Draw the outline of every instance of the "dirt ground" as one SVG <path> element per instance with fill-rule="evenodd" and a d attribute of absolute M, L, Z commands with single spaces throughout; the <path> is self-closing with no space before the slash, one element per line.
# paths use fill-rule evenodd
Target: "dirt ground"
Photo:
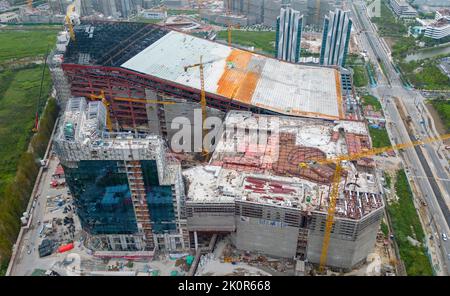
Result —
<path fill-rule="evenodd" d="M 446 134 L 447 132 L 445 127 L 437 112 L 431 104 L 427 103 L 426 106 L 430 113 L 434 121 L 434 122 L 436 129 L 440 135 Z M 445 145 L 450 145 L 450 139 L 443 140 Z"/>
<path fill-rule="evenodd" d="M 392 37 L 383 37 L 385 40 L 390 49 L 392 49 L 392 48 L 395 43 L 396 38 Z"/>

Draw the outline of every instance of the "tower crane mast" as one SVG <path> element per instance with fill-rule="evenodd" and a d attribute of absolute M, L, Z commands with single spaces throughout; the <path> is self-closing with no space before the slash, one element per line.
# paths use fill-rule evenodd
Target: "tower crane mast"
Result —
<path fill-rule="evenodd" d="M 72 14 L 75 10 L 75 6 L 76 5 L 72 4 L 67 7 L 67 12 L 65 18 L 65 22 L 69 31 L 70 37 L 72 41 L 75 41 L 75 35 L 72 20 L 71 18 Z"/>
<path fill-rule="evenodd" d="M 325 232 L 322 247 L 319 266 L 319 272 L 323 272 L 326 264 L 332 228 L 334 223 L 334 219 L 336 207 L 336 203 L 339 196 L 339 186 L 341 178 L 342 166 L 342 162 L 347 161 L 355 161 L 361 158 L 369 157 L 383 153 L 388 151 L 404 149 L 437 141 L 450 139 L 450 134 L 445 134 L 437 137 L 431 137 L 426 139 L 377 148 L 370 149 L 362 152 L 348 155 L 342 155 L 327 159 L 310 160 L 307 162 L 302 162 L 298 164 L 300 168 L 307 168 L 308 166 L 317 164 L 322 165 L 333 164 L 336 166 L 332 182 L 332 187 L 330 195 L 330 201 L 327 212 Z"/>
<path fill-rule="evenodd" d="M 200 62 L 192 65 L 184 66 L 184 70 L 186 73 L 188 69 L 196 67 L 199 67 L 200 76 L 201 92 L 200 101 L 202 112 L 202 139 L 204 139 L 207 130 L 205 127 L 205 121 L 207 116 L 206 107 L 207 107 L 206 96 L 204 78 L 204 65 L 209 64 L 214 62 L 214 60 L 212 61 L 203 62 L 203 58 L 204 57 L 200 56 Z M 208 153 L 203 144 L 202 147 L 202 153 L 205 157 Z"/>

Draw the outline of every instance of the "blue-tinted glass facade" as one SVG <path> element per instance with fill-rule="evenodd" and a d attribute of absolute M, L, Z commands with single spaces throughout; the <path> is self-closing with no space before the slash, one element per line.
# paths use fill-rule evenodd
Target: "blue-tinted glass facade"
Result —
<path fill-rule="evenodd" d="M 92 234 L 132 234 L 137 232 L 137 227 L 126 173 L 123 167 L 120 168 L 117 161 L 96 161 L 80 161 L 77 168 L 64 167 L 66 181 L 74 197 L 74 201 L 83 229 Z"/>
<path fill-rule="evenodd" d="M 171 186 L 160 186 L 159 184 L 157 170 L 156 161 L 152 160 L 143 160 L 141 163 L 145 187 L 147 195 L 147 202 L 150 213 L 150 217 L 152 222 L 152 228 L 154 233 L 160 233 L 169 232 L 176 229 L 175 219 L 172 196 L 172 191 Z"/>
<path fill-rule="evenodd" d="M 329 24 L 329 20 L 326 16 L 324 20 L 324 21 L 322 37 L 321 51 L 320 54 L 320 64 L 323 65 L 325 61 L 324 59 L 325 55 L 326 46 L 327 42 L 328 28 Z"/>

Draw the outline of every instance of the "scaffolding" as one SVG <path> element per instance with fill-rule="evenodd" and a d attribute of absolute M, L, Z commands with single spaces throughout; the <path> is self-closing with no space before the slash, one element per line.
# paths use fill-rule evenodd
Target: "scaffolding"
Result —
<path fill-rule="evenodd" d="M 129 188 L 130 188 L 132 201 L 138 227 L 138 231 L 143 235 L 143 239 L 145 246 L 145 250 L 153 250 L 154 246 L 153 235 L 151 223 L 150 213 L 147 204 L 146 190 L 145 190 L 141 165 L 139 161 L 127 161 L 126 166 Z"/>
<path fill-rule="evenodd" d="M 91 234 L 133 234 L 142 238 L 143 251 L 153 251 L 155 247 L 154 237 L 162 230 L 179 237 L 184 235 L 186 224 L 183 220 L 184 214 L 181 210 L 184 198 L 184 187 L 181 175 L 181 166 L 176 158 L 167 153 L 168 149 L 160 136 L 136 134 L 121 132 L 106 132 L 105 127 L 106 113 L 104 105 L 100 102 L 88 102 L 80 97 L 70 99 L 67 103 L 66 110 L 55 135 L 55 149 L 67 174 L 68 184 L 80 208 L 80 217 L 83 227 Z M 163 205 L 173 213 L 169 216 L 158 216 L 157 209 Z M 109 215 L 120 211 L 124 212 L 125 217 Z"/>
<path fill-rule="evenodd" d="M 49 55 L 47 59 L 47 63 L 51 74 L 54 87 L 56 94 L 56 99 L 59 106 L 64 109 L 67 101 L 71 96 L 71 92 L 69 83 L 65 74 L 62 68 L 63 55 L 59 53 L 54 49 Z"/>

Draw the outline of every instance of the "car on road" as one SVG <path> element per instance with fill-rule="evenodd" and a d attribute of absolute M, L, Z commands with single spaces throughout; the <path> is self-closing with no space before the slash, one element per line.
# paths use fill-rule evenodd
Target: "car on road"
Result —
<path fill-rule="evenodd" d="M 447 241 L 448 239 L 447 235 L 444 233 L 442 233 L 442 239 L 443 241 Z"/>

